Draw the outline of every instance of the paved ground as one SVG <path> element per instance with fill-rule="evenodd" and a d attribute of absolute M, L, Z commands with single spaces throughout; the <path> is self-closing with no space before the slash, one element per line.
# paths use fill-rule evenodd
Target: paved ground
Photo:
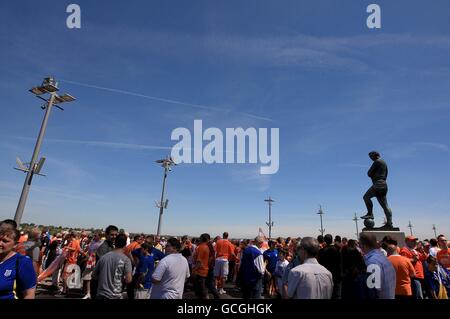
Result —
<path fill-rule="evenodd" d="M 67 295 L 63 295 L 58 292 L 60 291 L 50 290 L 51 285 L 51 281 L 50 279 L 38 284 L 36 291 L 36 299 L 81 299 L 84 295 L 80 289 L 71 289 Z M 241 294 L 238 288 L 234 284 L 228 283 L 225 286 L 226 294 L 221 295 L 221 299 L 236 299 L 241 298 Z M 184 294 L 184 299 L 196 299 L 194 291 L 189 287 Z M 124 293 L 124 299 L 126 299 L 126 293 Z M 210 299 L 213 299 L 213 297 L 210 293 Z"/>

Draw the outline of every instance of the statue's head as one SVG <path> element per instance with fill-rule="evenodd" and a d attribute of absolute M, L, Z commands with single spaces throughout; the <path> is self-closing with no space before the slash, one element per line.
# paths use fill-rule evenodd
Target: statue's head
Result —
<path fill-rule="evenodd" d="M 380 158 L 381 156 L 379 152 L 377 151 L 372 151 L 367 155 L 374 161 Z"/>

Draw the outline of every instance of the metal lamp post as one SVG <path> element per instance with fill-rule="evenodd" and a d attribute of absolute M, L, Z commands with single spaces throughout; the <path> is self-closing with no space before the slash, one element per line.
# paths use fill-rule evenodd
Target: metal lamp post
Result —
<path fill-rule="evenodd" d="M 65 110 L 58 105 L 67 102 L 71 102 L 75 100 L 73 96 L 66 94 L 60 96 L 56 93 L 59 91 L 57 83 L 53 77 L 49 77 L 45 78 L 41 86 L 35 87 L 29 90 L 31 92 L 38 98 L 46 102 L 41 108 L 46 110 L 30 163 L 23 163 L 19 158 L 15 159 L 19 167 L 14 169 L 16 169 L 27 173 L 14 219 L 19 226 L 20 224 L 32 181 L 34 175 L 41 175 L 40 172 L 45 160 L 45 156 L 38 161 L 39 154 L 52 108 L 54 106 L 61 110 Z M 47 94 L 51 96 L 47 99 L 41 96 Z"/>
<path fill-rule="evenodd" d="M 409 221 L 409 223 L 407 227 L 410 229 L 410 235 L 413 236 L 413 230 L 412 232 L 413 224 L 412 226 L 411 221 Z"/>
<path fill-rule="evenodd" d="M 165 188 L 168 171 L 171 171 L 171 166 L 177 165 L 170 156 L 169 158 L 158 160 L 155 162 L 161 165 L 164 169 L 163 183 L 162 188 L 161 198 L 160 203 L 156 202 L 156 206 L 160 209 L 158 223 L 157 232 L 157 236 L 160 236 L 162 217 L 164 209 L 167 209 L 168 204 L 168 200 L 164 201 L 165 192 Z"/>
<path fill-rule="evenodd" d="M 274 224 L 273 220 L 272 222 L 272 217 L 271 210 L 272 204 L 274 201 L 269 195 L 269 198 L 264 200 L 264 201 L 268 203 L 269 209 L 269 221 L 265 223 L 268 227 L 269 231 L 269 239 L 273 238 L 272 237 L 272 228 Z"/>
<path fill-rule="evenodd" d="M 325 231 L 325 229 L 323 227 L 323 221 L 322 217 L 324 213 L 322 209 L 322 206 L 320 205 L 319 211 L 320 212 L 316 213 L 320 215 L 320 219 L 321 227 L 319 230 L 319 232 L 320 230 L 322 237 Z"/>
<path fill-rule="evenodd" d="M 357 215 L 356 212 L 353 219 L 352 219 L 355 223 L 356 227 L 356 231 L 357 239 L 359 239 L 359 235 L 358 222 L 359 218 L 358 220 Z"/>

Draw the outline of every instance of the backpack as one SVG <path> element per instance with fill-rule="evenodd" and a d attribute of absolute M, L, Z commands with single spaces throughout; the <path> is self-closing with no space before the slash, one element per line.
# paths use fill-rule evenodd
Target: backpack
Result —
<path fill-rule="evenodd" d="M 18 290 L 17 279 L 19 275 L 20 271 L 20 258 L 25 258 L 25 256 L 18 254 L 16 254 L 17 256 L 15 264 L 16 273 L 16 277 L 14 280 L 13 290 L 15 297 L 15 299 L 23 299 L 24 297 L 22 292 Z"/>
<path fill-rule="evenodd" d="M 36 242 L 33 243 L 35 244 L 30 247 L 26 248 L 25 253 L 26 256 L 30 257 L 33 262 L 33 252 L 35 248 L 40 248 L 40 243 Z"/>

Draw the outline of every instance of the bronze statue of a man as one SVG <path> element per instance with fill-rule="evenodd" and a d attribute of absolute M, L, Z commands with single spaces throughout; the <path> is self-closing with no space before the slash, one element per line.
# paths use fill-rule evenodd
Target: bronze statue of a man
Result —
<path fill-rule="evenodd" d="M 369 156 L 373 161 L 373 163 L 368 171 L 368 175 L 372 180 L 373 185 L 368 189 L 363 198 L 367 209 L 367 215 L 360 217 L 363 219 L 374 219 L 373 210 L 373 204 L 370 198 L 376 197 L 379 203 L 383 209 L 386 216 L 386 224 L 380 228 L 389 229 L 393 229 L 392 218 L 392 212 L 388 205 L 386 196 L 388 191 L 388 188 L 386 180 L 388 175 L 388 168 L 386 163 L 381 157 L 380 153 L 376 151 L 369 152 Z"/>

